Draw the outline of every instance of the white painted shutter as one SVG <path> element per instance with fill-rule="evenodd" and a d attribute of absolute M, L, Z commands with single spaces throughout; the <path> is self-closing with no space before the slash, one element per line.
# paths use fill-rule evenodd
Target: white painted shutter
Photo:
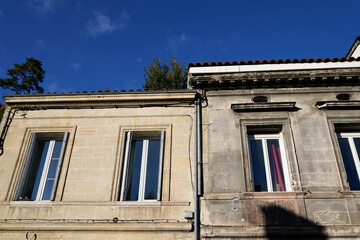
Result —
<path fill-rule="evenodd" d="M 123 169 L 122 186 L 121 188 L 120 201 L 123 201 L 126 195 L 128 188 L 129 187 L 127 183 L 128 167 L 130 157 L 131 153 L 131 149 L 132 137 L 133 133 L 134 132 L 130 131 L 127 133 L 127 137 L 125 151 Z"/>
<path fill-rule="evenodd" d="M 160 201 L 161 201 L 162 182 L 163 164 L 164 155 L 165 137 L 165 130 L 162 130 L 161 133 L 160 149 L 159 160 L 158 183 L 157 200 Z"/>
<path fill-rule="evenodd" d="M 36 142 L 36 133 L 31 133 L 30 140 L 26 155 L 23 168 L 21 172 L 20 179 L 15 193 L 15 197 L 14 200 L 19 200 L 19 199 L 23 193 L 23 192 L 25 188 L 24 184 L 25 185 L 28 175 L 30 166 L 31 166 L 31 162 L 33 155 L 34 150 Z"/>
<path fill-rule="evenodd" d="M 53 187 L 50 199 L 52 202 L 55 198 L 55 195 L 58 183 L 59 176 L 61 171 L 61 168 L 64 156 L 67 143 L 69 135 L 69 132 L 65 132 L 64 134 L 62 146 L 60 154 L 60 156 L 58 164 L 56 173 Z"/>

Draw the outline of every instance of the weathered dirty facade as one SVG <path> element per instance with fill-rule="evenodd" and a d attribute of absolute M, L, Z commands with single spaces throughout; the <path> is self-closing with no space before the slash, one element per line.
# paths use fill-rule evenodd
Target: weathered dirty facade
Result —
<path fill-rule="evenodd" d="M 203 147 L 204 154 L 203 171 L 204 193 L 201 199 L 201 236 L 205 239 L 295 239 L 360 238 L 360 189 L 351 189 L 348 182 L 350 177 L 355 178 L 360 176 L 347 176 L 338 138 L 342 134 L 357 134 L 360 130 L 360 56 L 350 55 L 355 52 L 355 47 L 347 58 L 340 59 L 294 60 L 204 63 L 189 64 L 189 84 L 192 88 L 206 90 L 206 95 L 203 112 Z M 267 141 L 267 137 L 274 135 L 276 142 L 282 144 L 284 150 L 281 154 L 283 178 L 276 183 L 276 187 L 281 187 L 283 181 L 287 182 L 286 190 L 272 189 L 257 191 L 255 182 L 259 179 L 268 184 L 270 178 L 265 179 L 255 176 L 258 163 L 265 163 L 265 170 L 267 160 L 253 160 L 258 151 L 267 159 L 271 158 L 268 141 L 267 153 L 262 142 L 261 150 L 255 148 L 255 141 Z"/>
<path fill-rule="evenodd" d="M 193 211 L 193 190 L 189 165 L 193 160 L 193 104 L 196 92 L 192 90 L 155 92 L 108 92 L 24 95 L 10 95 L 5 97 L 8 108 L 2 123 L 3 128 L 9 111 L 16 112 L 8 129 L 4 144 L 4 152 L 0 159 L 0 239 L 114 239 L 193 239 L 191 222 L 184 218 L 184 211 Z M 163 144 L 160 151 L 163 155 L 160 170 L 153 185 L 160 188 L 157 198 L 144 196 L 137 201 L 127 201 L 127 195 L 121 199 L 125 172 L 125 154 L 131 155 L 135 152 L 126 153 L 129 132 L 133 133 L 132 138 L 145 144 L 144 135 L 160 140 L 160 132 Z M 42 184 L 31 183 L 31 177 L 23 177 L 33 171 L 32 165 L 25 169 L 27 162 L 35 164 L 28 152 L 39 148 L 41 141 L 46 141 L 52 136 L 58 136 L 57 141 L 65 144 L 62 161 L 58 166 L 58 181 L 54 188 L 54 198 L 46 197 L 47 189 L 45 185 L 43 192 L 37 191 L 36 199 L 32 199 L 33 195 L 26 195 L 27 189 Z M 51 165 L 45 179 L 45 184 L 51 181 Z M 32 136 L 36 137 L 37 145 L 32 145 Z M 153 151 L 150 142 L 146 152 Z M 65 132 L 68 140 L 61 140 Z M 147 174 L 151 177 L 150 169 Z M 146 178 L 145 182 L 151 181 Z"/>

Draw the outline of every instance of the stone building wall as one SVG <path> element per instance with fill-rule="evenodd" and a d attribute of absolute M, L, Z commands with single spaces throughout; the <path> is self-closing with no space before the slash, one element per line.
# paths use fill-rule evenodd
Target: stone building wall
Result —
<path fill-rule="evenodd" d="M 6 99 L 8 106 L 20 108 L 11 122 L 4 144 L 4 153 L 0 158 L 0 239 L 25 239 L 27 231 L 29 240 L 35 233 L 38 239 L 187 239 L 192 239 L 191 229 L 193 225 L 184 218 L 184 211 L 193 209 L 193 190 L 189 165 L 193 160 L 193 107 L 190 103 L 194 100 L 195 91 L 178 93 L 130 94 L 100 94 L 9 96 Z M 127 131 L 150 133 L 165 130 L 165 137 L 162 176 L 162 192 L 160 201 L 119 201 L 124 162 Z M 68 138 L 54 201 L 16 201 L 16 191 L 21 177 L 21 173 L 29 146 L 32 132 L 46 134 L 70 132 Z M 118 220 L 114 222 L 115 216 Z"/>
<path fill-rule="evenodd" d="M 243 65 L 237 66 L 235 62 L 233 66 L 219 66 L 197 65 L 190 68 L 189 83 L 192 87 L 206 90 L 207 104 L 203 110 L 204 120 L 203 124 L 204 152 L 208 155 L 204 159 L 204 194 L 201 200 L 201 234 L 204 239 L 297 239 L 360 238 L 360 194 L 358 190 L 350 190 L 339 146 L 337 132 L 360 132 L 360 110 L 358 103 L 360 99 L 359 74 L 359 64 L 349 69 L 316 69 L 317 63 L 305 65 L 304 69 L 300 68 L 293 72 L 285 69 L 292 68 L 292 64 L 257 65 L 243 66 L 253 71 L 241 70 Z M 281 134 L 284 144 L 291 189 L 286 191 L 262 192 L 255 191 L 253 183 L 254 179 L 249 148 L 249 136 L 253 134 L 275 133 Z M 267 96 L 267 102 L 253 102 L 256 96 Z M 348 94 L 351 99 L 347 100 L 337 98 L 339 94 Z M 328 65 L 324 63 L 318 64 L 324 68 Z M 314 69 L 306 71 L 305 66 Z M 280 68 L 274 72 L 270 68 Z"/>

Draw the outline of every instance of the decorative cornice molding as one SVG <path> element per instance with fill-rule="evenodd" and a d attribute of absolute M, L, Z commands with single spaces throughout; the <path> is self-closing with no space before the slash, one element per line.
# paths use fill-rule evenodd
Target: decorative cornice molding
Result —
<path fill-rule="evenodd" d="M 192 74 L 189 75 L 189 86 L 201 89 L 229 89 L 254 88 L 301 87 L 333 86 L 360 85 L 360 68 L 358 69 L 335 69 L 330 70 L 328 69 L 319 70 L 285 71 L 257 72 L 222 73 Z"/>
<path fill-rule="evenodd" d="M 196 91 L 191 93 L 151 94 L 142 95 L 140 94 L 132 95 L 112 95 L 106 96 L 100 95 L 96 96 L 82 95 L 75 96 L 71 95 L 57 96 L 6 96 L 6 104 L 10 107 L 22 109 L 20 108 L 83 108 L 90 107 L 88 108 L 129 107 L 143 107 L 160 106 L 183 105 L 188 105 L 193 103 L 196 96 Z"/>
<path fill-rule="evenodd" d="M 254 112 L 279 111 L 295 111 L 299 109 L 295 106 L 296 102 L 275 102 L 273 103 L 252 103 L 236 104 L 232 104 L 231 107 L 235 112 Z"/>
<path fill-rule="evenodd" d="M 155 107 L 157 106 L 162 107 L 174 105 L 179 105 L 188 106 L 194 102 L 188 101 L 129 101 L 125 102 L 119 101 L 110 101 L 112 102 L 105 101 L 102 102 L 42 102 L 28 103 L 8 104 L 10 107 L 22 109 L 43 109 L 50 108 L 65 109 L 88 108 L 110 108 L 133 107 Z"/>
<path fill-rule="evenodd" d="M 315 105 L 318 109 L 327 110 L 355 110 L 360 109 L 360 101 L 317 101 Z"/>

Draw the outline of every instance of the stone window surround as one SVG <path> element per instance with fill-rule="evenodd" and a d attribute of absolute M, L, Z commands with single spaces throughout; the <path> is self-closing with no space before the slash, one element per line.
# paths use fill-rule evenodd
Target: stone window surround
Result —
<path fill-rule="evenodd" d="M 290 184 L 288 169 L 285 146 L 284 147 L 283 137 L 281 132 L 271 133 L 261 133 L 253 134 L 248 132 L 249 146 L 250 152 L 251 152 L 250 140 L 260 140 L 263 152 L 263 160 L 265 168 L 265 174 L 267 189 L 267 191 L 259 191 L 262 192 L 276 192 L 273 190 L 274 186 L 272 184 L 272 177 L 273 173 L 270 169 L 270 158 L 269 154 L 267 150 L 268 148 L 267 143 L 266 145 L 267 140 L 276 140 L 279 145 L 280 152 L 281 166 L 283 170 L 282 172 L 284 179 L 285 188 L 287 192 L 292 191 Z M 254 185 L 252 189 L 255 189 Z M 280 192 L 282 191 L 277 191 Z"/>
<path fill-rule="evenodd" d="M 345 131 L 346 132 L 352 131 L 353 132 L 360 132 L 360 111 L 353 111 L 335 110 L 337 111 L 331 110 L 333 111 L 324 111 L 326 115 L 329 129 L 329 133 L 332 141 L 334 151 L 336 158 L 336 162 L 338 166 L 339 172 L 340 181 L 342 185 L 342 191 L 350 192 L 360 192 L 355 190 L 350 190 L 350 186 L 347 182 L 347 177 L 345 168 L 341 153 L 341 152 L 338 140 L 337 133 Z"/>
<path fill-rule="evenodd" d="M 22 175 L 19 182 L 15 196 L 15 199 L 19 201 L 34 201 L 53 200 L 57 189 L 58 177 L 62 165 L 62 161 L 68 136 L 68 132 L 63 133 L 45 134 L 32 133 L 31 142 L 27 151 L 27 154 L 22 171 Z M 38 155 L 39 146 L 40 142 L 44 142 L 44 141 L 48 142 L 48 146 L 44 146 L 42 155 Z M 40 177 L 40 182 L 34 182 L 29 186 L 29 177 L 35 174 L 36 178 Z M 26 189 L 31 186 L 33 188 L 32 192 L 36 191 L 35 199 L 32 195 L 25 195 Z M 42 169 L 39 173 L 41 164 L 42 158 L 44 161 Z M 37 168 L 32 167 L 35 163 L 35 167 L 38 160 L 39 164 Z M 62 146 L 56 150 L 56 146 Z M 61 145 L 57 144 L 60 140 Z M 43 157 L 45 152 L 45 160 Z M 55 165 L 55 171 L 53 170 Z"/>
<path fill-rule="evenodd" d="M 165 131 L 165 138 L 163 152 L 163 161 L 162 178 L 160 202 L 165 202 L 170 201 L 170 176 L 171 156 L 172 134 L 172 124 L 167 125 L 143 125 L 138 127 L 134 127 L 134 125 L 128 126 L 120 126 L 119 142 L 117 151 L 117 155 L 115 168 L 115 172 L 113 182 L 113 187 L 111 195 L 111 201 L 117 201 L 118 204 L 133 205 L 141 204 L 145 204 L 148 202 L 139 202 L 119 201 L 121 193 L 122 184 L 123 178 L 123 172 L 126 143 L 126 136 L 128 131 L 137 132 L 158 132 Z M 160 201 L 151 202 L 151 201 L 147 204 L 156 204 Z"/>
<path fill-rule="evenodd" d="M 141 151 L 141 160 L 139 172 L 140 178 L 137 188 L 138 190 L 138 202 L 144 202 L 148 201 L 153 202 L 160 201 L 161 197 L 162 169 L 163 169 L 163 154 L 165 135 L 165 131 L 163 130 L 160 132 L 135 132 L 135 136 L 133 131 L 127 132 L 126 147 L 124 157 L 121 190 L 120 197 L 119 201 L 133 201 L 131 200 L 126 200 L 125 191 L 126 193 L 127 186 L 126 182 L 129 181 L 128 176 L 129 172 L 135 170 L 129 170 L 130 159 L 132 159 L 132 154 L 133 142 L 134 140 L 142 142 Z M 156 198 L 146 199 L 145 192 L 147 184 L 147 176 L 149 172 L 148 167 L 148 157 L 151 151 L 158 151 L 158 160 L 157 187 Z M 150 150 L 150 140 L 159 140 L 159 148 Z"/>
<path fill-rule="evenodd" d="M 296 192 L 301 191 L 300 179 L 297 160 L 294 142 L 293 143 L 293 139 L 291 127 L 291 123 L 288 112 L 266 112 L 265 115 L 263 111 L 259 113 L 251 113 L 251 115 L 247 116 L 243 113 L 239 116 L 240 128 L 242 158 L 244 168 L 245 188 L 247 192 L 254 192 L 253 187 L 252 181 L 251 164 L 249 152 L 248 141 L 248 127 L 257 127 L 258 125 L 261 133 L 261 128 L 265 129 L 266 127 L 271 126 L 276 126 L 280 127 L 284 142 L 284 146 L 289 170 L 291 189 L 292 192 Z M 268 194 L 284 194 L 281 192 L 262 192 Z"/>
<path fill-rule="evenodd" d="M 68 138 L 66 143 L 66 147 L 60 168 L 60 172 L 57 183 L 57 187 L 55 191 L 55 196 L 53 201 L 46 201 L 44 202 L 49 202 L 62 201 L 69 164 L 73 145 L 75 138 L 76 126 L 68 126 L 66 127 L 46 127 L 26 128 L 16 163 L 15 164 L 14 173 L 12 179 L 6 198 L 7 201 L 14 201 L 16 193 L 17 188 L 21 177 L 21 173 L 26 159 L 27 152 L 29 148 L 31 137 L 33 133 L 43 135 L 47 135 L 51 136 L 56 134 L 68 132 Z M 40 203 L 45 201 L 32 201 L 31 200 L 31 204 L 36 204 Z M 28 205 L 30 202 L 26 201 Z M 16 202 L 20 202 L 17 199 Z"/>
<path fill-rule="evenodd" d="M 339 131 L 338 133 L 337 131 L 338 141 L 341 137 L 341 139 L 346 139 L 346 141 L 349 145 L 350 155 L 354 156 L 351 162 L 353 162 L 355 166 L 355 170 L 357 178 L 359 178 L 360 174 L 360 170 L 359 153 L 356 147 L 354 139 L 355 138 L 359 139 L 360 138 L 360 134 L 357 130 L 357 132 L 353 132 Z M 351 185 L 349 183 L 351 191 L 358 190 L 360 189 L 351 189 Z M 347 178 L 348 182 L 350 182 L 348 175 Z M 340 142 L 339 145 L 340 147 Z"/>

